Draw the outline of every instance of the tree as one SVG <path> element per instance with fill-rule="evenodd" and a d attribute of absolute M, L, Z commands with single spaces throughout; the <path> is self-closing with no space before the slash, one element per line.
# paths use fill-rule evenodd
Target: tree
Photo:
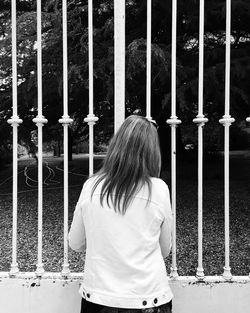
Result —
<path fill-rule="evenodd" d="M 198 24 L 199 0 L 178 2 L 177 74 L 177 114 L 184 123 L 179 128 L 179 138 L 184 140 L 195 139 L 193 134 L 196 127 L 191 121 L 197 115 L 198 67 Z M 113 58 L 113 1 L 100 1 L 94 1 L 94 101 L 95 113 L 100 119 L 96 126 L 97 140 L 106 142 L 112 133 L 114 97 L 113 88 L 114 77 Z M 69 112 L 76 120 L 71 129 L 75 141 L 86 139 L 88 132 L 83 120 L 88 113 L 88 49 L 87 0 L 73 0 L 68 2 Z M 225 0 L 212 0 L 205 3 L 205 61 L 204 84 L 204 111 L 213 125 L 219 125 L 218 120 L 224 113 L 225 26 Z M 169 128 L 165 122 L 170 115 L 171 92 L 170 88 L 171 50 L 171 1 L 153 0 L 152 41 L 152 115 L 159 123 L 164 145 L 169 145 L 165 140 Z M 43 4 L 43 100 L 44 114 L 50 122 L 45 128 L 45 135 L 58 124 L 58 120 L 62 115 L 62 54 L 61 1 L 45 0 Z M 17 1 L 18 13 L 18 62 L 19 84 L 18 90 L 19 112 L 24 121 L 20 130 L 21 138 L 26 132 L 21 129 L 36 129 L 31 120 L 36 114 L 36 51 L 34 47 L 36 39 L 36 23 L 35 0 Z M 146 47 L 146 0 L 135 1 L 131 0 L 126 2 L 126 114 L 130 114 L 136 109 L 140 109 L 145 115 Z M 249 48 L 250 25 L 249 21 L 250 5 L 243 0 L 233 0 L 232 5 L 231 88 L 231 114 L 241 122 L 249 113 L 249 81 L 250 57 Z M 2 79 L 0 108 L 2 119 L 1 125 L 11 114 L 11 59 L 11 52 L 9 2 L 3 1 L 1 9 L 1 58 L 0 71 Z M 205 133 L 205 145 L 209 142 L 210 150 L 212 132 Z"/>
<path fill-rule="evenodd" d="M 179 128 L 184 133 L 192 126 L 189 135 L 195 142 L 194 131 L 196 127 L 191 120 L 197 115 L 198 101 L 198 45 L 199 1 L 178 2 L 177 49 L 177 114 L 183 123 Z M 207 134 L 205 129 L 205 148 L 212 149 L 211 140 L 221 127 L 217 122 L 224 114 L 224 96 L 225 50 L 225 1 L 208 1 L 205 8 L 205 53 L 204 86 L 204 111 L 213 126 Z M 152 36 L 153 40 L 152 55 L 153 59 L 152 92 L 153 114 L 162 124 L 171 115 L 170 111 L 171 89 L 170 91 L 171 45 L 171 1 L 153 1 L 153 32 Z M 249 30 L 250 26 L 249 19 L 249 4 L 242 1 L 232 1 L 232 34 L 231 57 L 231 113 L 236 119 L 236 124 L 240 125 L 249 113 L 250 109 L 249 100 L 249 88 L 245 87 L 249 84 Z M 137 9 L 133 21 L 128 21 L 131 29 L 128 33 L 128 53 L 131 57 L 128 62 L 131 69 L 129 78 L 132 85 L 128 84 L 130 99 L 145 104 L 145 90 L 141 89 L 138 95 L 138 86 L 145 85 L 145 74 L 146 60 L 145 55 L 146 43 L 144 39 L 137 39 L 145 31 L 146 1 L 139 1 L 137 5 Z M 214 143 L 215 148 L 222 148 L 222 141 Z M 186 136 L 182 135 L 182 139 L 191 140 Z M 133 32 L 135 28 L 138 32 Z"/>
<path fill-rule="evenodd" d="M 86 23 L 87 17 L 87 1 L 76 3 L 69 3 L 68 8 L 68 15 L 69 71 L 68 75 L 69 79 L 69 114 L 75 116 L 75 122 L 70 132 L 75 140 L 79 140 L 83 135 L 87 133 L 87 126 L 82 122 L 88 111 L 88 58 L 87 27 Z M 46 132 L 49 133 L 62 115 L 62 49 L 61 8 L 58 2 L 52 1 L 44 1 L 42 20 L 43 18 L 43 114 L 49 119 L 49 124 L 45 127 L 45 137 L 47 137 Z M 36 16 L 35 7 L 30 1 L 26 1 L 31 5 L 25 7 L 27 10 L 20 9 L 18 16 L 18 68 L 19 80 L 18 95 L 19 115 L 23 118 L 24 122 L 20 129 L 20 138 L 25 139 L 22 134 L 26 134 L 26 129 L 36 129 L 32 122 L 32 118 L 36 116 L 36 99 L 37 95 L 36 66 L 36 51 L 34 48 L 36 41 Z M 6 27 L 4 33 L 4 37 L 1 42 L 1 52 L 2 58 L 1 69 L 3 85 L 1 91 L 2 105 L 1 109 L 5 112 L 5 120 L 11 116 L 11 81 L 10 77 L 11 73 L 11 43 L 9 14 L 4 14 Z M 98 107 L 102 112 L 102 106 L 106 104 L 100 93 L 104 94 L 106 88 L 102 82 L 109 80 L 105 71 L 109 71 L 107 61 L 105 65 L 98 60 L 105 57 L 108 53 L 112 55 L 112 50 L 107 45 L 101 45 L 96 40 L 95 49 L 97 56 L 95 60 L 95 75 L 96 79 L 95 83 L 96 97 L 98 101 Z M 98 17 L 98 25 L 96 36 L 101 37 L 104 31 L 102 24 L 107 22 L 96 8 L 95 13 Z M 3 12 L 9 8 L 6 3 Z"/>

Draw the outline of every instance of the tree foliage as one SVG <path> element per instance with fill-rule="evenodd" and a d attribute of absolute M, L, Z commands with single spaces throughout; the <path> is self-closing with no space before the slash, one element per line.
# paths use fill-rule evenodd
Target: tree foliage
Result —
<path fill-rule="evenodd" d="M 100 119 L 96 129 L 100 142 L 108 139 L 113 131 L 114 79 L 113 1 L 95 0 L 94 5 L 94 99 L 95 113 Z M 87 137 L 87 128 L 83 121 L 88 113 L 88 17 L 86 0 L 72 0 L 68 2 L 68 45 L 69 113 L 75 120 L 71 129 L 73 138 L 78 142 Z M 198 102 L 199 0 L 178 1 L 177 50 L 177 114 L 183 121 L 182 130 L 197 115 Z M 45 0 L 42 5 L 43 55 L 43 112 L 49 122 L 45 129 L 47 139 L 51 134 L 50 129 L 60 128 L 57 120 L 63 115 L 62 94 L 63 90 L 62 67 L 62 12 L 61 1 Z M 204 100 L 204 111 L 213 124 L 224 115 L 225 42 L 225 0 L 211 0 L 205 3 L 205 19 Z M 17 4 L 18 80 L 18 112 L 24 122 L 20 130 L 20 138 L 25 139 L 30 130 L 37 128 L 31 121 L 36 115 L 37 100 L 36 57 L 36 0 L 18 0 Z M 153 0 L 152 35 L 152 114 L 163 126 L 170 115 L 171 87 L 171 1 Z M 146 81 L 146 18 L 147 0 L 135 0 L 126 1 L 126 113 L 131 114 L 136 108 L 145 113 Z M 249 114 L 250 40 L 250 3 L 240 0 L 232 0 L 231 80 L 231 114 L 241 122 Z M 3 0 L 0 7 L 0 53 L 1 57 L 0 70 L 0 111 L 1 117 L 0 128 L 6 128 L 6 121 L 11 115 L 11 72 L 11 38 L 10 1 Z"/>

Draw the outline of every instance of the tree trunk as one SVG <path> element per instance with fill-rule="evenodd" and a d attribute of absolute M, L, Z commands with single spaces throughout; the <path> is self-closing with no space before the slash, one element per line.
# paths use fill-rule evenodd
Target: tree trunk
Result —
<path fill-rule="evenodd" d="M 61 142 L 60 138 L 57 142 L 57 156 L 60 157 L 61 153 Z"/>
<path fill-rule="evenodd" d="M 59 139 L 54 147 L 54 156 L 56 157 L 60 157 L 61 153 L 61 143 Z"/>

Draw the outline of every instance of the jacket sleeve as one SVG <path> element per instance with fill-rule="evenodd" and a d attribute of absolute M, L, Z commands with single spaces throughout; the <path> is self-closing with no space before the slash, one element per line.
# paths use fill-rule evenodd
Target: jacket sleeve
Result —
<path fill-rule="evenodd" d="M 69 233 L 68 240 L 69 238 L 69 246 L 74 250 L 78 252 L 84 252 L 86 249 L 86 237 L 84 223 L 83 221 L 82 208 L 80 201 L 78 201 L 78 202 L 75 209 L 73 219 Z"/>
<path fill-rule="evenodd" d="M 171 205 L 170 201 L 170 197 L 168 188 L 167 186 L 167 191 L 165 191 L 164 204 L 164 219 L 161 226 L 161 230 L 159 242 L 160 242 L 161 251 L 163 258 L 166 258 L 169 254 L 171 250 L 172 242 L 172 225 L 173 221 Z"/>

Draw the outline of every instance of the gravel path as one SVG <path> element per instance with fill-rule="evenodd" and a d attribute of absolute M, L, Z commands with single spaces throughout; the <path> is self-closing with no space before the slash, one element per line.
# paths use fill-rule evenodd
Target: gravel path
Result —
<path fill-rule="evenodd" d="M 48 177 L 44 185 L 43 236 L 43 262 L 46 271 L 61 271 L 63 260 L 63 178 L 61 159 L 50 158 L 46 160 L 49 166 L 44 165 L 44 179 Z M 18 253 L 17 258 L 20 271 L 35 271 L 37 258 L 37 189 L 36 176 L 37 169 L 35 163 L 31 160 L 19 161 L 19 172 L 18 219 Z M 250 194 L 250 176 L 245 175 L 244 166 L 234 170 L 236 174 L 230 185 L 230 264 L 234 275 L 249 275 L 250 235 L 250 216 L 249 212 Z M 204 180 L 204 211 L 203 216 L 204 238 L 203 245 L 204 269 L 206 275 L 219 275 L 223 272 L 224 260 L 224 210 L 223 205 L 224 193 L 223 180 L 217 175 Z M 194 275 L 197 267 L 197 183 L 194 175 L 193 179 L 183 178 L 177 180 L 177 267 L 180 275 Z M 0 173 L 0 235 L 2 239 L 0 243 L 0 271 L 8 271 L 11 263 L 12 235 L 12 212 L 11 179 L 6 179 L 12 175 L 12 168 L 8 167 Z M 74 210 L 82 185 L 86 178 L 87 163 L 80 159 L 70 164 L 69 185 L 69 226 L 72 219 Z M 83 257 L 69 249 L 69 261 L 71 271 L 83 271 Z M 28 182 L 30 186 L 26 185 L 25 167 L 28 166 Z M 170 267 L 169 259 L 166 266 Z M 247 165 L 250 169 L 249 159 Z M 242 175 L 238 172 L 240 168 Z"/>

